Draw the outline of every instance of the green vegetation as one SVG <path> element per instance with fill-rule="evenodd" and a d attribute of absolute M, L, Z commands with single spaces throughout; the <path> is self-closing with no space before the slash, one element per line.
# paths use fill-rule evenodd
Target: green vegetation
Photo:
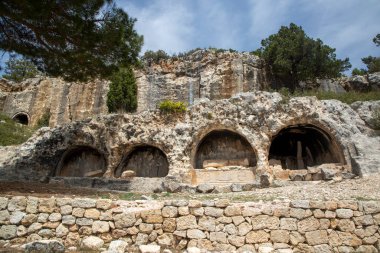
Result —
<path fill-rule="evenodd" d="M 376 130 L 380 130 L 380 108 L 378 108 L 374 110 L 372 116 L 372 123 L 371 121 L 372 127 Z"/>
<path fill-rule="evenodd" d="M 107 104 L 109 112 L 134 112 L 137 108 L 137 86 L 134 74 L 132 68 L 121 68 L 118 72 L 113 75 L 111 79 L 110 89 L 107 95 Z"/>
<path fill-rule="evenodd" d="M 26 141 L 32 135 L 35 130 L 35 129 L 29 127 L 21 124 L 17 123 L 7 116 L 2 114 L 0 114 L 0 146 L 17 145 L 22 143 Z"/>
<path fill-rule="evenodd" d="M 47 127 L 49 126 L 50 116 L 50 111 L 48 110 L 46 110 L 44 114 L 42 116 L 37 122 L 36 127 L 38 129 L 42 127 Z"/>
<path fill-rule="evenodd" d="M 160 50 L 156 51 L 149 50 L 147 51 L 146 51 L 142 57 L 142 60 L 150 62 L 158 63 L 162 60 L 166 60 L 170 58 L 170 57 L 164 50 Z"/>
<path fill-rule="evenodd" d="M 361 59 L 364 64 L 366 65 L 367 69 L 360 69 L 360 70 L 356 68 L 352 71 L 352 75 L 363 75 L 369 73 L 380 72 L 380 57 L 377 57 L 369 56 Z M 377 34 L 373 39 L 373 41 L 377 47 L 380 47 L 380 34 Z"/>
<path fill-rule="evenodd" d="M 307 96 L 316 96 L 318 99 L 323 100 L 335 99 L 345 103 L 350 104 L 357 101 L 364 101 L 379 100 L 380 96 L 380 91 L 360 92 L 351 91 L 343 93 L 337 93 L 329 91 L 317 91 L 313 90 L 305 91 L 296 90 L 296 91 L 292 93 L 287 88 L 283 88 L 277 91 L 284 97 L 284 102 L 288 102 L 290 98 L 294 97 Z"/>
<path fill-rule="evenodd" d="M 361 69 L 355 68 L 352 70 L 352 76 L 359 75 L 363 75 L 367 74 L 367 71 L 365 69 Z"/>
<path fill-rule="evenodd" d="M 341 73 L 351 67 L 348 58 L 341 60 L 336 58 L 335 49 L 323 44 L 320 39 L 315 40 L 307 36 L 301 27 L 291 23 L 288 27 L 282 26 L 277 34 L 276 33 L 261 41 L 262 47 L 251 53 L 261 56 L 269 66 L 277 79 L 281 80 L 281 82 L 293 92 L 297 88 L 299 81 L 313 80 L 317 78 L 331 78 L 341 76 Z"/>
<path fill-rule="evenodd" d="M 39 72 L 34 64 L 30 60 L 23 58 L 16 58 L 16 56 L 12 54 L 8 61 L 5 62 L 5 74 L 3 74 L 3 78 L 16 82 L 20 82 L 28 78 L 32 78 L 36 76 Z"/>
<path fill-rule="evenodd" d="M 159 105 L 159 109 L 161 112 L 169 114 L 170 113 L 182 113 L 186 111 L 187 109 L 185 103 L 178 101 L 180 102 L 176 102 L 169 100 L 163 100 Z"/>
<path fill-rule="evenodd" d="M 0 3 L 0 50 L 19 54 L 31 59 L 38 69 L 50 76 L 60 76 L 70 81 L 75 80 L 83 81 L 93 77 L 108 78 L 121 67 L 129 67 L 137 63 L 140 50 L 144 40 L 134 29 L 135 19 L 131 18 L 120 8 L 116 7 L 113 0 L 87 0 L 65 1 L 25 1 L 3 0 Z"/>

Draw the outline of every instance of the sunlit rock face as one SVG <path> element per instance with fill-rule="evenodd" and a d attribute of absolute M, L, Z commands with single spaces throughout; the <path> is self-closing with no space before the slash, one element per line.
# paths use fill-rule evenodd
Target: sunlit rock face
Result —
<path fill-rule="evenodd" d="M 373 102 L 373 106 L 357 106 L 358 113 L 348 105 L 335 100 L 318 100 L 314 97 L 298 97 L 284 100 L 279 93 L 259 92 L 239 94 L 230 98 L 212 101 L 204 99 L 192 106 L 183 114 L 163 114 L 158 110 L 147 111 L 137 114 L 110 114 L 53 128 L 42 128 L 29 141 L 18 147 L 4 149 L 0 156 L 0 175 L 2 179 L 40 180 L 47 177 L 62 176 L 72 176 L 61 174 L 69 167 L 80 170 L 78 176 L 93 176 L 107 178 L 119 178 L 125 172 L 126 176 L 171 178 L 184 183 L 205 182 L 198 177 L 209 171 L 208 179 L 226 181 L 225 175 L 231 175 L 236 181 L 257 179 L 264 175 L 271 176 L 278 168 L 274 169 L 270 161 L 276 160 L 281 170 L 303 171 L 313 166 L 335 163 L 346 171 L 359 175 L 366 175 L 379 172 L 380 153 L 380 137 L 376 137 L 365 121 L 376 107 L 377 102 Z M 80 165 L 86 159 L 92 166 L 87 167 Z M 253 175 L 249 178 L 247 172 Z"/>

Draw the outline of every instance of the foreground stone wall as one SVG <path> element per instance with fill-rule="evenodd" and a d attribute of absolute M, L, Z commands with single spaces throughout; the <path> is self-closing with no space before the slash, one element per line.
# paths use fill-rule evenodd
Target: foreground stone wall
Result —
<path fill-rule="evenodd" d="M 57 198 L 42 198 L 17 196 L 9 198 L 0 197 L 0 246 L 18 245 L 43 239 L 55 239 L 62 242 L 67 247 L 71 246 L 96 249 L 106 248 L 111 241 L 120 239 L 132 246 L 151 244 L 157 244 L 164 248 L 182 250 L 192 247 L 218 251 L 270 252 L 275 249 L 282 252 L 378 252 L 380 245 L 380 202 L 368 201 L 317 201 L 299 200 L 288 202 L 257 203 L 253 202 L 239 203 L 231 203 L 227 200 L 172 200 L 163 202 L 153 201 L 115 201 L 103 199 Z"/>

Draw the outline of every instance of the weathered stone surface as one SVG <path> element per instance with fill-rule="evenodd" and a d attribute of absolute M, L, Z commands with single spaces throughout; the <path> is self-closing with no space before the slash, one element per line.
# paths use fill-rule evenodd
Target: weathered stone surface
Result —
<path fill-rule="evenodd" d="M 351 218 L 352 216 L 353 218 L 353 211 L 350 209 L 337 209 L 336 212 L 338 218 L 347 219 Z"/>
<path fill-rule="evenodd" d="M 42 253 L 63 253 L 65 252 L 65 248 L 64 245 L 60 242 L 56 240 L 39 240 L 41 241 L 37 241 L 29 243 L 24 245 L 25 251 L 27 253 L 33 253 L 37 252 Z"/>
<path fill-rule="evenodd" d="M 162 212 L 162 216 L 168 218 L 168 217 L 171 218 L 177 217 L 178 213 L 178 211 L 177 207 L 169 206 L 165 206 L 164 208 L 163 206 Z"/>
<path fill-rule="evenodd" d="M 7 208 L 8 202 L 8 198 L 4 197 L 0 197 L 0 210 L 3 210 Z"/>
<path fill-rule="evenodd" d="M 56 228 L 56 235 L 57 237 L 61 237 L 66 236 L 69 232 L 68 228 L 61 224 Z"/>
<path fill-rule="evenodd" d="M 77 218 L 76 220 L 76 224 L 82 226 L 91 226 L 93 223 L 93 219 L 83 218 Z"/>
<path fill-rule="evenodd" d="M 161 223 L 163 222 L 163 218 L 162 215 L 161 210 L 151 210 L 147 211 L 143 211 L 145 212 L 141 213 L 141 216 L 144 222 L 149 223 Z"/>
<path fill-rule="evenodd" d="M 278 229 L 280 221 L 278 217 L 269 216 L 265 215 L 260 215 L 251 219 L 252 223 L 252 228 L 253 230 L 266 229 Z"/>
<path fill-rule="evenodd" d="M 355 230 L 355 226 L 354 222 L 348 219 L 340 219 L 342 220 L 338 220 L 337 224 L 337 228 L 341 231 L 348 232 L 353 232 Z"/>
<path fill-rule="evenodd" d="M 10 239 L 15 238 L 17 234 L 17 226 L 15 225 L 2 225 L 0 228 L 0 238 L 3 239 L 7 240 Z"/>
<path fill-rule="evenodd" d="M 241 223 L 238 227 L 238 233 L 240 236 L 244 236 L 245 235 L 252 230 L 252 225 L 251 225 L 248 223 L 246 222 Z"/>
<path fill-rule="evenodd" d="M 106 221 L 94 221 L 92 225 L 92 232 L 95 233 L 105 233 L 110 231 L 110 227 L 108 222 Z"/>
<path fill-rule="evenodd" d="M 220 243 L 227 243 L 227 237 L 226 233 L 222 232 L 210 232 L 210 241 Z"/>
<path fill-rule="evenodd" d="M 224 210 L 220 208 L 210 207 L 206 207 L 204 208 L 205 210 L 205 215 L 215 217 L 219 217 L 223 216 L 223 214 Z"/>
<path fill-rule="evenodd" d="M 280 221 L 280 229 L 287 230 L 297 230 L 297 219 L 291 218 L 281 218 Z"/>
<path fill-rule="evenodd" d="M 15 225 L 19 224 L 26 214 L 23 212 L 19 211 L 15 211 L 10 215 L 9 220 L 9 222 L 12 224 L 17 224 Z M 0 221 L 4 219 L 6 216 L 6 215 L 5 213 L 5 217 L 1 217 L 1 213 L 0 216 Z"/>
<path fill-rule="evenodd" d="M 61 220 L 62 219 L 62 215 L 59 213 L 53 213 L 49 215 L 48 220 L 52 222 L 56 222 Z"/>
<path fill-rule="evenodd" d="M 81 248 L 85 250 L 98 250 L 104 245 L 104 241 L 98 237 L 94 236 L 90 236 L 82 240 L 81 244 Z"/>
<path fill-rule="evenodd" d="M 315 230 L 317 231 L 313 231 L 307 232 L 305 234 L 306 240 L 308 244 L 313 246 L 314 245 L 324 244 L 328 244 L 328 238 L 327 231 L 325 230 Z"/>
<path fill-rule="evenodd" d="M 298 222 L 297 224 L 298 228 L 298 230 L 300 233 L 304 233 L 308 231 L 311 231 L 319 229 L 320 225 L 319 220 L 313 217 L 308 217 L 310 218 L 307 218 Z"/>
<path fill-rule="evenodd" d="M 28 197 L 27 199 L 27 203 L 26 212 L 29 213 L 37 213 L 38 209 L 38 203 L 39 201 L 37 197 Z"/>
<path fill-rule="evenodd" d="M 108 253 L 122 253 L 126 252 L 128 245 L 129 244 L 125 241 L 121 240 L 114 240 L 113 242 L 112 240 L 108 248 Z"/>
<path fill-rule="evenodd" d="M 342 242 L 342 244 L 347 246 L 351 246 L 356 247 L 354 246 L 359 246 L 363 243 L 362 242 L 357 236 L 347 232 L 340 232 L 338 231 L 337 233 L 339 237 Z"/>
<path fill-rule="evenodd" d="M 253 243 L 251 244 L 259 243 L 263 243 L 268 241 L 270 237 L 270 234 L 262 230 L 257 230 L 259 231 L 253 231 L 249 232 L 246 236 L 246 243 Z"/>
<path fill-rule="evenodd" d="M 122 213 L 123 214 L 118 214 L 114 216 L 115 226 L 117 228 L 125 228 L 130 227 L 134 225 L 136 221 L 136 218 L 134 214 L 130 214 Z"/>
<path fill-rule="evenodd" d="M 26 209 L 27 201 L 26 197 L 20 196 L 15 196 L 10 199 L 8 203 L 8 210 L 11 211 L 18 211 L 16 210 L 22 211 Z"/>
<path fill-rule="evenodd" d="M 187 237 L 191 239 L 201 239 L 206 238 L 206 234 L 201 230 L 197 229 L 190 229 L 188 230 L 187 231 Z"/>
<path fill-rule="evenodd" d="M 41 199 L 39 200 L 39 204 L 38 211 L 41 212 L 46 213 L 50 213 L 54 212 L 56 202 L 54 197 L 47 199 Z"/>
<path fill-rule="evenodd" d="M 242 214 L 241 208 L 238 206 L 227 206 L 224 211 L 224 214 L 227 216 L 237 216 Z"/>
<path fill-rule="evenodd" d="M 94 208 L 90 208 L 92 209 L 86 209 L 84 215 L 85 218 L 94 219 L 99 219 L 100 215 L 100 211 Z"/>
<path fill-rule="evenodd" d="M 270 234 L 271 241 L 275 243 L 288 243 L 290 239 L 290 236 L 289 231 L 285 230 L 272 230 Z"/>
<path fill-rule="evenodd" d="M 199 184 L 197 187 L 197 191 L 201 193 L 210 193 L 214 190 L 215 186 L 208 184 Z"/>
<path fill-rule="evenodd" d="M 96 202 L 98 202 L 94 199 L 85 198 L 83 199 L 74 199 L 72 202 L 72 207 L 87 208 L 91 208 L 96 207 Z"/>
<path fill-rule="evenodd" d="M 161 251 L 161 246 L 157 245 L 153 245 L 154 244 L 150 245 L 140 245 L 139 248 L 141 252 L 142 253 L 160 253 Z"/>
<path fill-rule="evenodd" d="M 189 216 L 182 216 L 178 218 L 177 219 L 177 230 L 181 230 L 192 229 L 197 228 L 197 224 L 196 217 L 192 215 L 187 215 Z"/>

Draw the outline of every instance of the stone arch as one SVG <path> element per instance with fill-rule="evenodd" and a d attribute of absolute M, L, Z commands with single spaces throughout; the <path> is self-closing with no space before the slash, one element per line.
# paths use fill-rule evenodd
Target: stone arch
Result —
<path fill-rule="evenodd" d="M 344 154 L 342 148 L 329 131 L 319 124 L 302 123 L 304 124 L 291 124 L 281 129 L 272 137 L 269 150 L 268 160 L 274 159 L 280 161 L 283 168 L 286 169 L 306 169 L 307 166 L 314 166 L 326 163 L 338 163 L 345 164 Z"/>
<path fill-rule="evenodd" d="M 11 118 L 15 121 L 19 123 L 24 125 L 28 125 L 30 121 L 30 119 L 29 115 L 25 112 L 19 112 L 17 113 Z"/>
<path fill-rule="evenodd" d="M 67 150 L 63 155 L 57 167 L 55 175 L 65 177 L 102 177 L 106 170 L 106 160 L 104 155 L 96 149 L 88 146 L 77 146 Z"/>
<path fill-rule="evenodd" d="M 138 145 L 130 149 L 123 158 L 121 162 L 117 168 L 115 172 L 115 177 L 120 177 L 123 172 L 127 170 L 135 171 L 137 177 L 164 177 L 168 175 L 169 171 L 169 164 L 168 159 L 165 153 L 161 149 L 157 147 L 152 145 L 142 144 L 143 145 Z"/>
<path fill-rule="evenodd" d="M 208 163 L 211 167 L 212 164 L 226 166 L 231 166 L 254 167 L 257 163 L 257 158 L 255 150 L 244 136 L 234 131 L 227 129 L 214 129 L 207 133 L 198 143 L 195 150 L 192 163 L 194 169 L 203 169 Z"/>

